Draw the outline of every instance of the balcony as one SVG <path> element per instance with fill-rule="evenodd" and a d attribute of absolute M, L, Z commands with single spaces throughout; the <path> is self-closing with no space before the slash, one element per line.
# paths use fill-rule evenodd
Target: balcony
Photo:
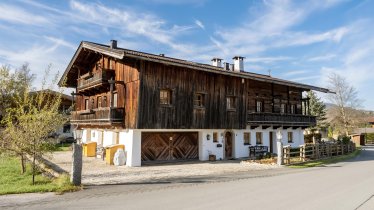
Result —
<path fill-rule="evenodd" d="M 247 117 L 247 122 L 248 124 L 259 125 L 265 125 L 286 126 L 298 126 L 307 127 L 316 125 L 316 117 L 307 115 L 291 114 L 269 113 L 249 113 Z"/>
<path fill-rule="evenodd" d="M 119 124 L 123 123 L 124 119 L 124 108 L 111 108 L 107 107 L 105 108 L 92 109 L 90 110 L 76 111 L 72 112 L 71 118 L 71 122 L 72 124 L 85 125 L 106 125 Z"/>
<path fill-rule="evenodd" d="M 100 69 L 94 72 L 95 73 L 90 72 L 83 75 L 81 77 L 77 79 L 77 88 L 78 92 L 87 92 L 93 90 L 91 89 L 109 88 L 109 85 L 108 80 L 110 80 L 113 76 L 114 78 L 114 70 L 108 69 Z"/>

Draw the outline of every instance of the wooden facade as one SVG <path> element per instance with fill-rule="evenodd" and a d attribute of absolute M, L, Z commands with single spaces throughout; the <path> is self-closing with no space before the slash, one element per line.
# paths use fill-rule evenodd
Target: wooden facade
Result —
<path fill-rule="evenodd" d="M 99 52 L 94 49 L 79 49 L 73 59 L 64 75 L 67 79 L 67 87 L 76 87 L 76 110 L 73 114 L 72 123 L 84 126 L 129 128 L 130 129 L 244 129 L 249 125 L 258 126 L 262 125 L 271 126 L 292 126 L 307 127 L 316 123 L 315 117 L 308 115 L 303 106 L 302 91 L 309 90 L 309 86 L 297 85 L 274 79 L 268 76 L 263 76 L 251 79 L 251 73 L 235 73 L 222 69 L 218 71 L 203 71 L 198 69 L 181 66 L 181 60 L 175 60 L 176 64 L 172 65 L 156 60 L 148 60 L 131 55 L 118 58 L 119 51 L 99 45 L 104 49 Z M 170 103 L 160 102 L 160 93 L 163 89 L 170 93 Z M 212 68 L 208 65 L 204 66 L 199 64 L 203 68 Z"/>

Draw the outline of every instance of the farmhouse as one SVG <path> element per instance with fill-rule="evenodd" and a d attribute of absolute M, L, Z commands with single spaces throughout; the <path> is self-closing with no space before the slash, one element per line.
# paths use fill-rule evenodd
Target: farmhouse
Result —
<path fill-rule="evenodd" d="M 316 118 L 309 114 L 308 99 L 302 96 L 303 91 L 314 90 L 328 93 L 329 90 L 317 87 L 244 71 L 244 57 L 237 56 L 233 57 L 233 64 L 222 63 L 222 59 L 212 58 L 212 65 L 204 64 L 168 57 L 163 54 L 157 55 L 119 48 L 116 41 L 112 40 L 109 46 L 85 41 L 81 43 L 60 80 L 59 85 L 76 89 L 76 103 L 71 122 L 77 129 L 83 129 L 83 142 L 95 141 L 99 145 L 104 147 L 115 144 L 124 144 L 127 158 L 126 166 L 139 166 L 144 162 L 183 160 L 195 159 L 208 160 L 210 154 L 215 155 L 217 159 L 226 159 L 248 157 L 250 146 L 259 145 L 268 146 L 270 152 L 276 153 L 276 130 L 283 132 L 283 143 L 296 146 L 304 143 L 303 132 L 306 127 L 316 124 Z"/>

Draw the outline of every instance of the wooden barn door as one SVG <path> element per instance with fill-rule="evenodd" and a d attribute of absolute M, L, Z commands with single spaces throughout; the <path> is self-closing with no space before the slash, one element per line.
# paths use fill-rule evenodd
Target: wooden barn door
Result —
<path fill-rule="evenodd" d="M 229 159 L 232 158 L 232 154 L 233 144 L 232 140 L 233 142 L 232 133 L 230 132 L 226 132 L 225 137 L 225 159 Z"/>
<path fill-rule="evenodd" d="M 164 133 L 160 132 L 156 133 L 152 132 L 142 132 L 141 153 L 141 157 L 142 161 L 149 161 L 158 160 L 162 161 L 175 160 L 179 160 L 198 159 L 198 137 L 197 133 L 193 132 L 186 132 Z"/>

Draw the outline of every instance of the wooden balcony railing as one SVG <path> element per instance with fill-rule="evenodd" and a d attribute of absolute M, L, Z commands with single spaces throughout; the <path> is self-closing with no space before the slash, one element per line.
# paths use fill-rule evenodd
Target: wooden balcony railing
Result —
<path fill-rule="evenodd" d="M 88 110 L 78 111 L 74 111 L 72 112 L 71 121 L 72 124 L 105 124 L 122 123 L 124 118 L 124 108 L 112 108 L 106 107 L 108 108 L 101 108 Z"/>
<path fill-rule="evenodd" d="M 77 79 L 77 85 L 78 91 L 101 85 L 103 85 L 108 84 L 108 80 L 112 78 L 110 77 L 114 77 L 114 71 L 110 69 L 100 69 L 93 73 L 90 72 Z"/>
<path fill-rule="evenodd" d="M 247 117 L 247 120 L 248 124 L 255 124 L 262 125 L 260 124 L 273 125 L 281 125 L 300 126 L 312 126 L 316 124 L 316 117 L 314 116 L 305 115 L 291 114 L 269 113 L 249 113 Z"/>

